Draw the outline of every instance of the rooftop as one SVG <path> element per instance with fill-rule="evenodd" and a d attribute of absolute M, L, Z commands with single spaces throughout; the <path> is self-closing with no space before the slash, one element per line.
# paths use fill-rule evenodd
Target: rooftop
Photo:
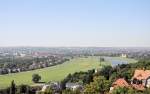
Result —
<path fill-rule="evenodd" d="M 129 84 L 123 79 L 125 78 L 120 78 L 116 80 L 112 85 L 114 87 L 129 87 Z"/>
<path fill-rule="evenodd" d="M 150 76 L 150 70 L 135 70 L 133 78 L 135 78 L 139 80 L 146 79 Z"/>

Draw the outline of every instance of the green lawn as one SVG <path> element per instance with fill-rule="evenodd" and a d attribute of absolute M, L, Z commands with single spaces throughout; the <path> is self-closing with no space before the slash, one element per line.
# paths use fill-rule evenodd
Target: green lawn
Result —
<path fill-rule="evenodd" d="M 70 73 L 72 73 L 80 71 L 85 71 L 95 68 L 100 68 L 100 66 L 99 57 L 89 57 L 87 58 L 75 58 L 70 61 L 64 63 L 60 65 L 57 65 L 55 66 L 42 69 L 40 69 L 32 71 L 17 73 L 5 75 L 1 75 L 0 78 L 0 88 L 4 88 L 8 86 L 9 86 L 11 81 L 14 80 L 17 85 L 24 84 L 32 85 L 34 83 L 30 80 L 32 79 L 32 74 L 37 73 L 42 76 L 42 81 L 46 82 L 51 81 L 59 81 L 63 79 L 65 77 Z M 109 62 L 104 62 L 100 63 L 103 65 L 103 64 L 107 65 L 111 63 Z M 120 59 L 124 60 L 125 59 L 119 58 L 113 58 L 116 59 Z M 130 59 L 127 60 L 131 61 Z"/>
<path fill-rule="evenodd" d="M 20 84 L 33 84 L 31 80 L 32 78 L 32 74 L 37 73 L 42 76 L 42 81 L 43 81 L 47 82 L 52 80 L 53 81 L 59 81 L 69 74 L 70 73 L 72 73 L 80 71 L 86 71 L 90 69 L 97 68 L 101 67 L 99 65 L 99 61 L 98 57 L 90 57 L 88 58 L 76 58 L 71 60 L 71 61 L 64 63 L 60 65 L 57 65 L 55 66 L 42 69 L 40 69 L 32 71 L 18 73 L 5 75 L 1 75 L 0 78 L 0 88 L 3 88 L 8 86 L 12 80 L 15 80 L 15 82 L 17 85 Z"/>

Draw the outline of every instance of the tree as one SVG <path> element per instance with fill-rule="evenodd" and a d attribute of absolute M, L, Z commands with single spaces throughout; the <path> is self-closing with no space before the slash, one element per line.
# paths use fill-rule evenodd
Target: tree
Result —
<path fill-rule="evenodd" d="M 109 91 L 110 83 L 108 80 L 105 80 L 107 79 L 103 76 L 97 76 L 99 77 L 94 77 L 93 82 L 92 82 L 88 85 L 85 86 L 85 88 L 84 93 L 87 94 L 98 94 L 100 91 L 100 94 L 104 94 L 105 92 Z"/>
<path fill-rule="evenodd" d="M 18 86 L 18 88 L 17 92 L 20 94 L 24 93 L 22 94 L 28 94 L 29 92 L 29 86 L 25 85 L 22 85 Z"/>
<path fill-rule="evenodd" d="M 144 94 L 149 94 L 150 92 L 150 88 L 146 88 L 145 92 L 144 90 L 143 93 Z"/>
<path fill-rule="evenodd" d="M 106 60 L 102 57 L 100 57 L 100 62 L 104 62 Z"/>
<path fill-rule="evenodd" d="M 88 73 L 85 77 L 84 75 L 83 82 L 84 84 L 88 84 L 93 81 L 93 75 L 89 74 Z"/>
<path fill-rule="evenodd" d="M 95 91 L 96 89 L 95 85 L 93 84 L 95 83 L 92 83 L 85 85 L 84 92 L 83 90 L 84 94 L 97 94 L 99 92 Z"/>
<path fill-rule="evenodd" d="M 38 74 L 33 74 L 32 76 L 32 80 L 34 83 L 38 83 L 39 81 L 40 79 L 41 81 L 41 76 Z"/>
<path fill-rule="evenodd" d="M 79 89 L 72 91 L 74 90 L 68 89 L 66 89 L 62 91 L 62 94 L 82 94 Z"/>
<path fill-rule="evenodd" d="M 96 83 L 97 91 L 101 92 L 101 94 L 104 94 L 104 92 L 109 91 L 110 84 L 109 80 L 105 80 L 107 79 L 103 76 L 98 76 L 100 77 L 95 77 L 94 80 L 95 85 Z"/>
<path fill-rule="evenodd" d="M 119 88 L 114 89 L 112 93 L 113 94 L 137 94 L 137 92 L 131 88 L 121 87 L 117 87 Z M 145 92 L 144 94 L 146 94 Z M 139 93 L 138 92 L 138 94 L 139 94 Z M 142 92 L 142 94 L 143 94 L 143 93 Z M 148 92 L 148 94 L 149 94 L 149 93 Z"/>
<path fill-rule="evenodd" d="M 66 89 L 66 86 L 67 80 L 65 79 L 60 82 L 61 84 L 61 88 L 62 90 Z"/>
<path fill-rule="evenodd" d="M 16 94 L 16 86 L 14 82 L 14 79 L 11 83 L 10 90 L 10 94 Z"/>
<path fill-rule="evenodd" d="M 106 60 L 102 57 L 100 57 L 100 66 L 102 66 L 102 62 L 104 62 Z"/>
<path fill-rule="evenodd" d="M 106 77 L 107 80 L 109 80 L 110 74 L 112 71 L 112 67 L 110 66 L 105 66 L 101 69 L 100 74 L 101 75 L 105 77 Z"/>

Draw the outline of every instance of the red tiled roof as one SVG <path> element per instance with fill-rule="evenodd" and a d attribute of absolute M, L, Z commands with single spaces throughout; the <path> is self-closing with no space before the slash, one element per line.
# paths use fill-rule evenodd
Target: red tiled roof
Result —
<path fill-rule="evenodd" d="M 114 88 L 119 87 L 129 87 L 129 84 L 123 79 L 125 78 L 119 78 L 121 79 L 117 79 L 112 85 Z"/>
<path fill-rule="evenodd" d="M 146 79 L 150 76 L 150 70 L 135 70 L 133 78 L 135 78 L 139 80 Z"/>

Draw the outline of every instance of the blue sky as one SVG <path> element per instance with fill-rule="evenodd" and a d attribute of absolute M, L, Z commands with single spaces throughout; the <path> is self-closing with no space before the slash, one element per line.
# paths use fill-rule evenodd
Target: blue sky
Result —
<path fill-rule="evenodd" d="M 1 0 L 0 3 L 0 46 L 50 46 L 48 47 L 55 46 L 86 46 L 109 47 L 150 47 L 150 0 Z"/>

